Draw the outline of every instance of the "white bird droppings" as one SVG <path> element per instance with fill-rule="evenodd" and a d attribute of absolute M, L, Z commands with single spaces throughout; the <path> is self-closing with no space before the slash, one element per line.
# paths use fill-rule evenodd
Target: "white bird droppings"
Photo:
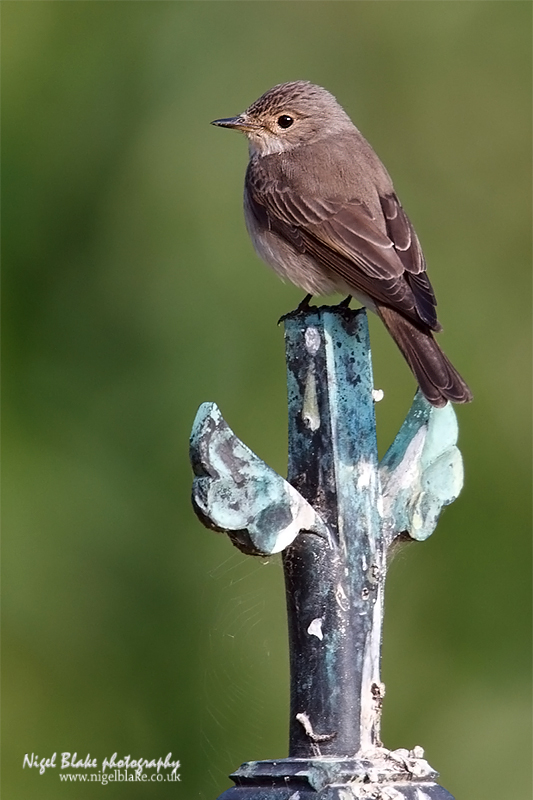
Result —
<path fill-rule="evenodd" d="M 361 462 L 359 469 L 359 476 L 357 482 L 357 488 L 359 489 L 364 488 L 369 486 L 371 481 L 373 470 L 373 465 L 368 462 Z"/>
<path fill-rule="evenodd" d="M 306 329 L 305 334 L 305 344 L 306 348 L 311 355 L 315 355 L 320 347 L 320 334 L 317 328 L 311 326 Z"/>
<path fill-rule="evenodd" d="M 314 618 L 308 627 L 307 632 L 308 634 L 316 636 L 319 640 L 323 640 L 322 623 L 323 622 L 322 618 Z"/>

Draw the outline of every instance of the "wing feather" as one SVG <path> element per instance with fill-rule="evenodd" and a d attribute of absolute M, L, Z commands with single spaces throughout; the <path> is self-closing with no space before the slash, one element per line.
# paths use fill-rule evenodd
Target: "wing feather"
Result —
<path fill-rule="evenodd" d="M 365 203 L 355 198 L 347 200 L 333 199 L 321 200 L 294 190 L 287 181 L 273 180 L 266 174 L 258 159 L 252 159 L 248 168 L 245 187 L 248 205 L 259 223 L 275 232 L 289 243 L 299 252 L 309 254 L 333 275 L 337 275 L 346 286 L 398 311 L 414 321 L 423 323 L 433 330 L 439 330 L 440 326 L 437 320 L 435 296 L 427 275 L 425 261 L 416 233 L 395 194 L 379 197 L 382 215 L 373 214 Z"/>

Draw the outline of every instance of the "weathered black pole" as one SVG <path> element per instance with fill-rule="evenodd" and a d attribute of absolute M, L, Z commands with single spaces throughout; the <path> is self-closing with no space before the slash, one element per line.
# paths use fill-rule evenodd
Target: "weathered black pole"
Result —
<path fill-rule="evenodd" d="M 379 742 L 379 712 L 380 708 L 379 655 L 380 623 L 373 638 L 373 613 L 381 614 L 383 572 L 377 476 L 378 465 L 370 352 L 365 313 L 341 312 L 334 314 L 326 312 L 288 318 L 285 322 L 289 397 L 289 449 L 288 480 L 320 514 L 332 532 L 330 541 L 303 532 L 283 553 L 287 597 L 291 675 L 290 756 L 303 757 L 322 755 L 350 756 Z"/>
<path fill-rule="evenodd" d="M 293 313 L 285 321 L 289 416 L 289 465 L 287 482 L 268 467 L 231 432 L 214 403 L 203 403 L 198 412 L 191 437 L 191 460 L 194 470 L 193 505 L 204 525 L 227 533 L 235 545 L 248 554 L 283 553 L 287 599 L 291 674 L 290 742 L 288 759 L 244 763 L 232 776 L 236 785 L 220 797 L 231 800 L 454 800 L 435 780 L 437 774 L 426 761 L 421 747 L 388 751 L 380 742 L 379 725 L 384 688 L 380 680 L 380 651 L 387 550 L 400 536 L 422 541 L 433 532 L 442 507 L 456 499 L 462 485 L 462 460 L 456 445 L 458 427 L 452 406 L 435 409 L 418 393 L 397 437 L 379 465 L 377 455 L 372 372 L 366 312 L 324 307 Z"/>

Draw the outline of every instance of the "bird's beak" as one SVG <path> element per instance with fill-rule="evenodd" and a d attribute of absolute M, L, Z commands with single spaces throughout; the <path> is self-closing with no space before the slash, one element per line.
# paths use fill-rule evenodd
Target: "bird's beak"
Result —
<path fill-rule="evenodd" d="M 211 122 L 211 124 L 216 126 L 234 129 L 244 132 L 255 131 L 259 126 L 253 123 L 243 114 L 240 115 L 232 118 L 217 119 Z"/>

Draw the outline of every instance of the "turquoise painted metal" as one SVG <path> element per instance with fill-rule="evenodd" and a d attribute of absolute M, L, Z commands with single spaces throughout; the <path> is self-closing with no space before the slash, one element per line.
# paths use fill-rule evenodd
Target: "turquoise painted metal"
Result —
<path fill-rule="evenodd" d="M 289 460 L 287 481 L 273 471 L 234 435 L 214 403 L 204 403 L 198 411 L 191 438 L 191 461 L 195 475 L 192 498 L 198 516 L 208 528 L 227 533 L 235 545 L 245 553 L 260 555 L 282 552 L 286 586 L 291 678 L 290 742 L 288 759 L 244 763 L 232 776 L 236 785 L 221 796 L 226 800 L 380 800 L 454 800 L 436 781 L 437 773 L 428 765 L 422 749 L 388 751 L 380 741 L 380 721 L 384 690 L 380 677 L 380 657 L 387 551 L 401 539 L 425 540 L 434 530 L 442 508 L 457 498 L 463 482 L 462 458 L 457 447 L 457 424 L 452 405 L 436 410 L 418 392 L 408 416 L 384 458 L 378 463 L 374 409 L 375 398 L 366 313 L 338 307 L 298 310 L 285 319 L 289 417 Z"/>

